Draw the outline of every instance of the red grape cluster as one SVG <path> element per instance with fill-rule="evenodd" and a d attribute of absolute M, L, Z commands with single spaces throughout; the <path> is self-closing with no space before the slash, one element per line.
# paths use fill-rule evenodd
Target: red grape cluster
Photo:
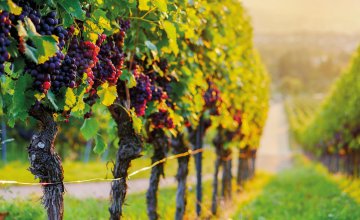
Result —
<path fill-rule="evenodd" d="M 73 38 L 70 42 L 67 54 L 69 58 L 68 62 L 65 61 L 62 68 L 66 73 L 67 69 L 67 66 L 75 72 L 78 79 L 73 78 L 73 81 L 70 81 L 69 87 L 76 86 L 76 81 L 82 79 L 84 73 L 87 75 L 87 81 L 89 85 L 89 90 L 94 83 L 94 74 L 93 72 L 98 61 L 98 56 L 100 49 L 98 46 L 89 41 L 85 41 L 81 39 Z"/>
<path fill-rule="evenodd" d="M 130 26 L 130 22 L 126 21 L 120 20 L 120 30 L 116 33 L 111 36 L 100 35 L 96 43 L 96 47 L 100 49 L 99 50 L 96 58 L 96 62 L 94 62 L 94 67 L 91 67 L 92 71 L 88 76 L 90 77 L 89 82 L 92 87 L 89 88 L 89 97 L 84 100 L 91 106 L 95 103 L 98 97 L 97 92 L 98 87 L 105 82 L 107 82 L 111 85 L 116 85 L 119 78 L 121 76 L 124 63 L 125 56 L 123 51 L 124 41 L 125 36 L 127 31 Z M 85 119 L 86 118 L 91 116 L 91 111 L 84 115 Z"/>
<path fill-rule="evenodd" d="M 10 41 L 9 36 L 10 38 L 11 21 L 9 18 L 9 13 L 5 11 L 2 11 L 0 14 L 0 76 L 4 74 L 4 62 L 6 62 L 9 58 L 10 55 L 9 54 L 7 51 L 7 47 L 10 45 Z"/>
<path fill-rule="evenodd" d="M 142 73 L 139 73 L 138 66 L 134 64 L 135 68 L 133 71 L 137 84 L 137 85 L 129 90 L 130 93 L 131 107 L 134 107 L 136 112 L 137 116 L 141 116 L 145 115 L 145 113 L 147 102 L 151 101 L 152 97 L 151 84 L 150 78 L 146 75 Z"/>
<path fill-rule="evenodd" d="M 174 104 L 167 94 L 171 94 L 171 88 L 170 84 L 174 79 L 168 75 L 168 64 L 166 60 L 162 59 L 161 61 L 156 63 L 160 68 L 164 74 L 160 74 L 152 68 L 147 71 L 151 79 L 152 101 L 157 101 L 161 102 L 165 101 L 169 108 L 173 108 Z M 166 128 L 171 129 L 175 127 L 173 121 L 173 120 L 170 116 L 168 109 L 159 109 L 159 112 L 154 113 L 149 116 L 149 119 L 152 125 L 156 129 L 162 129 Z"/>
<path fill-rule="evenodd" d="M 221 101 L 220 92 L 213 82 L 212 83 L 209 79 L 208 81 L 208 88 L 204 94 L 203 96 L 205 101 L 205 107 L 210 110 L 210 114 L 215 115 L 219 115 L 219 104 Z"/>
<path fill-rule="evenodd" d="M 158 112 L 154 113 L 150 115 L 150 119 L 151 123 L 154 127 L 156 129 L 161 129 L 166 128 L 171 129 L 175 127 L 173 121 L 173 120 L 170 116 L 169 112 L 165 110 L 161 110 Z"/>
<path fill-rule="evenodd" d="M 242 122 L 242 115 L 240 110 L 237 110 L 233 118 L 234 118 L 235 122 L 236 121 L 240 126 Z"/>
<path fill-rule="evenodd" d="M 97 81 L 95 83 L 95 87 L 101 84 L 106 81 L 113 85 L 115 84 L 122 73 L 122 70 L 125 56 L 123 52 L 124 41 L 126 32 L 130 27 L 130 21 L 119 20 L 120 30 L 111 36 L 106 37 L 106 35 L 101 35 L 98 40 L 96 45 L 100 47 L 99 57 L 99 61 L 94 69 L 94 75 Z"/>

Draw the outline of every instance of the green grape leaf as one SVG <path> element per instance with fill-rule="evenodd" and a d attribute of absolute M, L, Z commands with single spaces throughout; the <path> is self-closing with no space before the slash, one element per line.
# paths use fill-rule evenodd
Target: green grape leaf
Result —
<path fill-rule="evenodd" d="M 99 135 L 96 135 L 95 142 L 95 146 L 93 150 L 96 154 L 100 154 L 104 153 L 107 147 L 106 143 L 104 139 L 101 135 L 97 134 Z"/>
<path fill-rule="evenodd" d="M 14 85 L 14 93 L 12 97 L 12 101 L 10 111 L 9 109 L 8 116 L 9 120 L 8 122 L 9 126 L 13 127 L 15 123 L 16 120 L 20 120 L 25 121 L 28 116 L 28 111 L 35 100 L 34 97 L 34 92 L 30 90 L 29 92 L 28 89 L 32 87 L 32 78 L 29 74 L 25 74 L 16 81 Z"/>
<path fill-rule="evenodd" d="M 83 124 L 80 130 L 85 139 L 88 140 L 95 137 L 97 134 L 99 130 L 99 125 L 95 118 L 89 118 L 91 119 L 86 119 Z"/>
<path fill-rule="evenodd" d="M 7 50 L 9 53 L 11 57 L 17 57 L 19 55 L 18 46 L 18 42 L 12 37 L 8 38 L 10 39 L 10 44 L 7 48 Z"/>
<path fill-rule="evenodd" d="M 56 100 L 55 96 L 51 90 L 49 90 L 46 95 L 48 99 L 56 111 L 59 109 L 56 103 L 55 98 Z"/>
<path fill-rule="evenodd" d="M 35 55 L 37 59 L 37 63 L 40 64 L 45 63 L 49 58 L 54 56 L 58 50 L 57 44 L 57 40 L 52 36 L 32 36 L 34 37 L 30 37 L 36 48 L 37 49 Z"/>
<path fill-rule="evenodd" d="M 136 80 L 133 74 L 132 74 L 126 69 L 124 69 L 123 72 L 120 77 L 121 80 L 126 81 L 127 86 L 128 88 L 132 88 L 136 86 L 137 84 Z"/>
<path fill-rule="evenodd" d="M 79 0 L 60 0 L 57 2 L 67 13 L 69 18 L 70 16 L 74 21 L 74 18 L 81 20 L 85 19 L 85 12 L 86 11 L 82 10 L 81 5 Z M 73 20 L 72 22 L 74 22 Z"/>
<path fill-rule="evenodd" d="M 57 44 L 58 40 L 56 36 L 50 36 L 48 35 L 42 36 L 37 33 L 34 25 L 30 19 L 26 18 L 24 23 L 20 22 L 17 26 L 18 35 L 24 39 L 23 43 L 25 48 L 25 55 L 30 59 L 36 63 L 41 64 L 47 61 L 51 57 L 55 55 L 58 50 Z M 26 39 L 30 39 L 34 46 L 34 48 L 26 43 Z"/>
<path fill-rule="evenodd" d="M 151 42 L 149 41 L 145 41 L 145 44 L 150 50 L 158 52 L 156 51 L 158 51 L 156 46 Z"/>

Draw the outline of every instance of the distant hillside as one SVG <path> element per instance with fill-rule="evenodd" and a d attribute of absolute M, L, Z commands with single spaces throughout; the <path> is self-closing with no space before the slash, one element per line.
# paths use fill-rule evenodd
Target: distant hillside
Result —
<path fill-rule="evenodd" d="M 241 0 L 249 12 L 253 20 L 255 29 L 255 33 L 289 33 L 302 31 L 319 32 L 334 32 L 351 34 L 354 33 L 360 33 L 360 0 Z"/>

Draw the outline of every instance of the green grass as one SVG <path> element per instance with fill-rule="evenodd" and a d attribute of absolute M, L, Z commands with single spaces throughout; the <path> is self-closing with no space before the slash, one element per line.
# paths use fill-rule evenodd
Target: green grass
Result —
<path fill-rule="evenodd" d="M 345 219 L 360 219 L 360 205 L 346 193 L 342 191 L 342 187 L 322 168 L 310 162 L 303 162 L 297 162 L 294 167 L 281 173 L 272 179 L 268 185 L 264 189 L 261 195 L 246 206 L 240 207 L 233 219 L 276 220 L 290 219 L 293 220 L 300 220 Z"/>
<path fill-rule="evenodd" d="M 237 205 L 247 203 L 256 197 L 269 180 L 271 176 L 264 174 L 257 174 L 257 177 L 246 184 L 242 193 L 240 195 L 233 191 L 233 203 L 220 204 L 219 209 L 219 216 L 215 216 L 211 216 L 210 210 L 211 204 L 212 187 L 210 181 L 205 182 L 203 186 L 204 194 L 202 207 L 203 211 L 202 218 L 219 219 L 220 216 L 230 216 L 236 211 Z M 65 196 L 65 209 L 64 220 L 80 219 L 89 220 L 100 220 L 109 218 L 108 208 L 110 203 L 106 200 L 92 199 L 79 200 Z M 8 220 L 14 219 L 19 220 L 46 219 L 45 211 L 41 208 L 39 197 L 33 197 L 24 199 L 12 201 L 11 202 L 0 199 L 0 212 L 9 212 Z M 145 193 L 140 193 L 127 196 L 126 204 L 124 208 L 124 219 L 147 219 Z M 167 188 L 159 191 L 159 212 L 162 219 L 173 219 L 175 214 L 175 210 L 176 188 Z M 191 187 L 188 192 L 188 202 L 185 219 L 195 219 L 195 192 Z"/>
<path fill-rule="evenodd" d="M 65 181 L 81 180 L 85 179 L 100 178 L 112 178 L 112 174 L 111 171 L 113 167 L 112 163 L 107 163 L 99 161 L 94 161 L 87 163 L 72 161 L 65 161 L 63 164 Z M 24 182 L 39 182 L 36 180 L 34 180 L 34 176 L 28 171 L 29 164 L 17 161 L 11 162 L 1 167 L 0 168 L 0 179 L 5 180 L 14 180 Z M 207 148 L 203 154 L 203 173 L 212 173 L 214 165 L 213 166 L 213 161 L 215 161 L 215 154 L 212 148 Z M 144 157 L 134 160 L 130 169 L 129 173 L 149 165 L 151 164 L 151 160 L 148 156 L 144 156 Z M 175 176 L 177 169 L 177 159 L 167 161 L 165 167 L 165 174 L 168 176 Z M 150 170 L 146 170 L 148 171 L 141 172 L 133 176 L 132 179 L 147 178 L 150 176 Z M 190 161 L 190 175 L 194 175 L 194 161 L 192 158 Z"/>

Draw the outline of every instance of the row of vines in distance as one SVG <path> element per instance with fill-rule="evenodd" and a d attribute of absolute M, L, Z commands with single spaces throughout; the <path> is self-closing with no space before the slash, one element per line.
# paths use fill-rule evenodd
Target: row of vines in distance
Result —
<path fill-rule="evenodd" d="M 359 176 L 360 166 L 360 77 L 360 48 L 355 51 L 349 67 L 344 72 L 335 84 L 330 93 L 315 115 L 307 125 L 303 127 L 298 136 L 300 142 L 304 144 L 305 149 L 321 160 L 332 172 L 343 172 L 353 176 Z"/>
<path fill-rule="evenodd" d="M 43 201 L 49 219 L 62 219 L 64 212 L 63 196 L 64 192 L 62 165 L 54 144 L 59 128 L 66 123 L 71 123 L 72 118 L 84 121 L 80 131 L 86 140 L 95 139 L 94 151 L 100 154 L 104 152 L 108 143 L 116 144 L 118 148 L 113 173 L 114 180 L 111 185 L 110 219 L 121 219 L 127 188 L 127 176 L 131 161 L 141 156 L 145 142 L 150 144 L 153 150 L 152 163 L 167 157 L 170 151 L 177 154 L 186 152 L 190 149 L 202 149 L 204 137 L 209 129 L 217 132 L 213 141 L 217 154 L 212 213 L 217 214 L 217 178 L 219 167 L 223 166 L 223 196 L 231 198 L 231 165 L 232 151 L 236 148 L 240 149 L 238 173 L 238 185 L 254 174 L 249 158 L 254 160 L 268 109 L 268 76 L 252 44 L 252 31 L 249 19 L 240 2 L 233 0 L 218 1 L 116 0 L 77 0 L 39 1 L 9 0 L 0 4 L 0 70 L 1 88 L 0 106 L 10 125 L 33 118 L 39 122 L 40 128 L 32 138 L 28 150 L 31 173 L 43 183 L 52 183 L 43 185 Z M 189 156 L 178 159 L 176 219 L 184 219 L 186 200 L 186 184 Z M 149 219 L 158 219 L 157 206 L 157 194 L 160 178 L 164 173 L 164 163 L 152 167 L 147 199 Z M 202 153 L 195 155 L 197 178 L 197 214 L 201 216 L 202 184 Z"/>

